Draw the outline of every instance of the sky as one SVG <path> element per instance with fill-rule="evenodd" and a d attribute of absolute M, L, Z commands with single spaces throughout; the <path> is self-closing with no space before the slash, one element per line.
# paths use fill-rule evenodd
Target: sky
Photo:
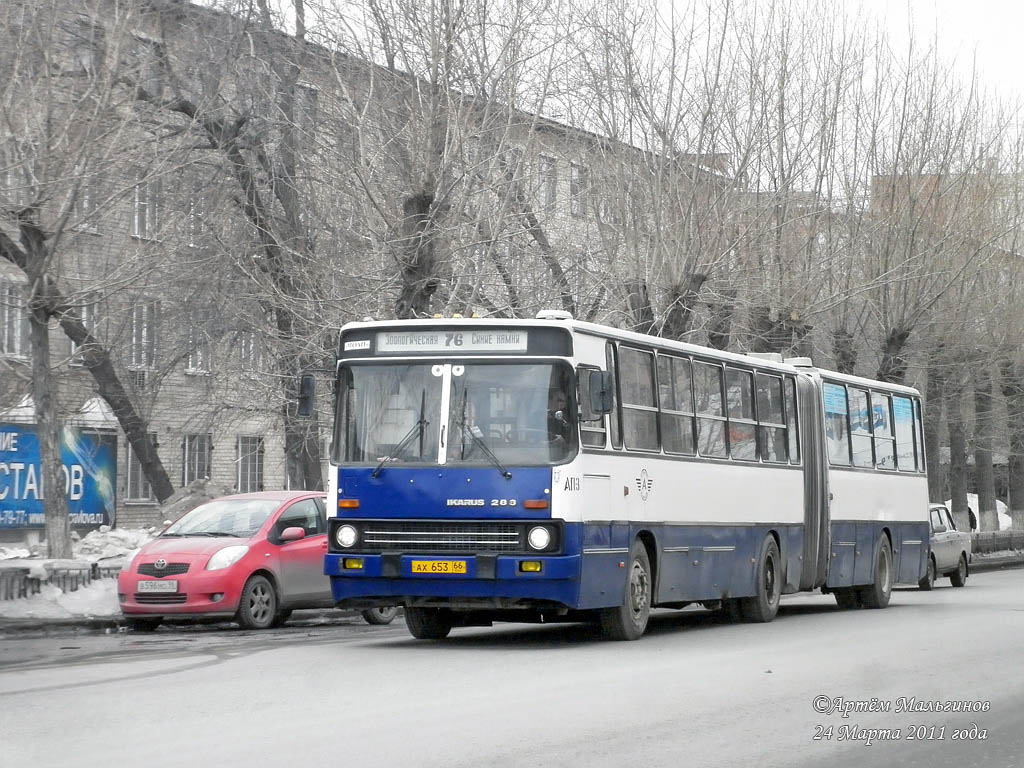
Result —
<path fill-rule="evenodd" d="M 910 28 L 917 39 L 930 38 L 935 35 L 944 58 L 955 59 L 958 71 L 965 77 L 969 76 L 972 63 L 976 59 L 981 82 L 997 89 L 1005 98 L 1024 98 L 1024 3 L 1019 0 L 863 0 L 865 8 L 883 19 L 894 45 L 907 43 Z"/>

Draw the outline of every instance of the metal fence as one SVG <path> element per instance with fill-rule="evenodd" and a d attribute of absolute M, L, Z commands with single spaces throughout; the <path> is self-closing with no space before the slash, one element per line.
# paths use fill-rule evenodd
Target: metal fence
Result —
<path fill-rule="evenodd" d="M 1024 550 L 1024 531 L 996 531 L 991 532 L 978 532 L 971 535 L 973 553 L 988 553 L 1009 550 Z"/>
<path fill-rule="evenodd" d="M 8 566 L 0 567 L 0 600 L 11 600 L 29 597 L 40 592 L 44 584 L 51 584 L 66 592 L 72 592 L 91 583 L 94 579 L 115 578 L 122 569 L 118 566 L 101 566 L 96 563 L 77 565 L 47 567 L 48 575 L 45 579 L 30 576 L 31 568 L 19 566 Z"/>

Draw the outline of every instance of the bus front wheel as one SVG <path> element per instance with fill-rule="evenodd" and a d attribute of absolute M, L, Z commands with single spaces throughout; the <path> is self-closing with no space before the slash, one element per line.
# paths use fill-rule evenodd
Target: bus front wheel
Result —
<path fill-rule="evenodd" d="M 450 613 L 443 609 L 407 607 L 404 610 L 405 619 L 409 632 L 414 638 L 424 640 L 439 640 L 447 637 L 453 626 L 453 620 Z"/>
<path fill-rule="evenodd" d="M 606 638 L 613 640 L 635 640 L 642 636 L 646 630 L 649 618 L 652 598 L 652 583 L 650 562 L 646 549 L 640 541 L 636 539 L 630 548 L 629 565 L 623 602 L 619 607 L 604 609 L 600 612 L 600 620 L 602 631 Z"/>

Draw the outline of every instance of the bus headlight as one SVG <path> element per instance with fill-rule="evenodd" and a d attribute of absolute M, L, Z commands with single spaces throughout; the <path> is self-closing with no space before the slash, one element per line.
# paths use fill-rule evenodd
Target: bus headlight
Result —
<path fill-rule="evenodd" d="M 358 532 L 352 525 L 340 525 L 336 531 L 335 537 L 338 545 L 344 548 L 350 548 L 355 545 L 358 538 Z"/>
<path fill-rule="evenodd" d="M 542 526 L 538 526 L 531 529 L 528 534 L 528 543 L 531 548 L 535 550 L 544 550 L 551 544 L 551 534 L 548 528 Z"/>

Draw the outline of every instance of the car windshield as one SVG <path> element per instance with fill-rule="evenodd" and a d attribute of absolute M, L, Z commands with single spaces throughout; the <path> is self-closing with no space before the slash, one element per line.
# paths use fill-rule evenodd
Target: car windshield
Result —
<path fill-rule="evenodd" d="M 341 368 L 333 458 L 336 463 L 399 464 L 538 465 L 561 462 L 575 454 L 577 446 L 576 412 L 572 369 L 563 363 L 528 363 L 488 362 L 351 365 Z"/>
<path fill-rule="evenodd" d="M 162 536 L 217 536 L 247 538 L 253 536 L 280 505 L 279 501 L 267 499 L 221 499 L 205 503 L 188 512 L 164 531 Z"/>

